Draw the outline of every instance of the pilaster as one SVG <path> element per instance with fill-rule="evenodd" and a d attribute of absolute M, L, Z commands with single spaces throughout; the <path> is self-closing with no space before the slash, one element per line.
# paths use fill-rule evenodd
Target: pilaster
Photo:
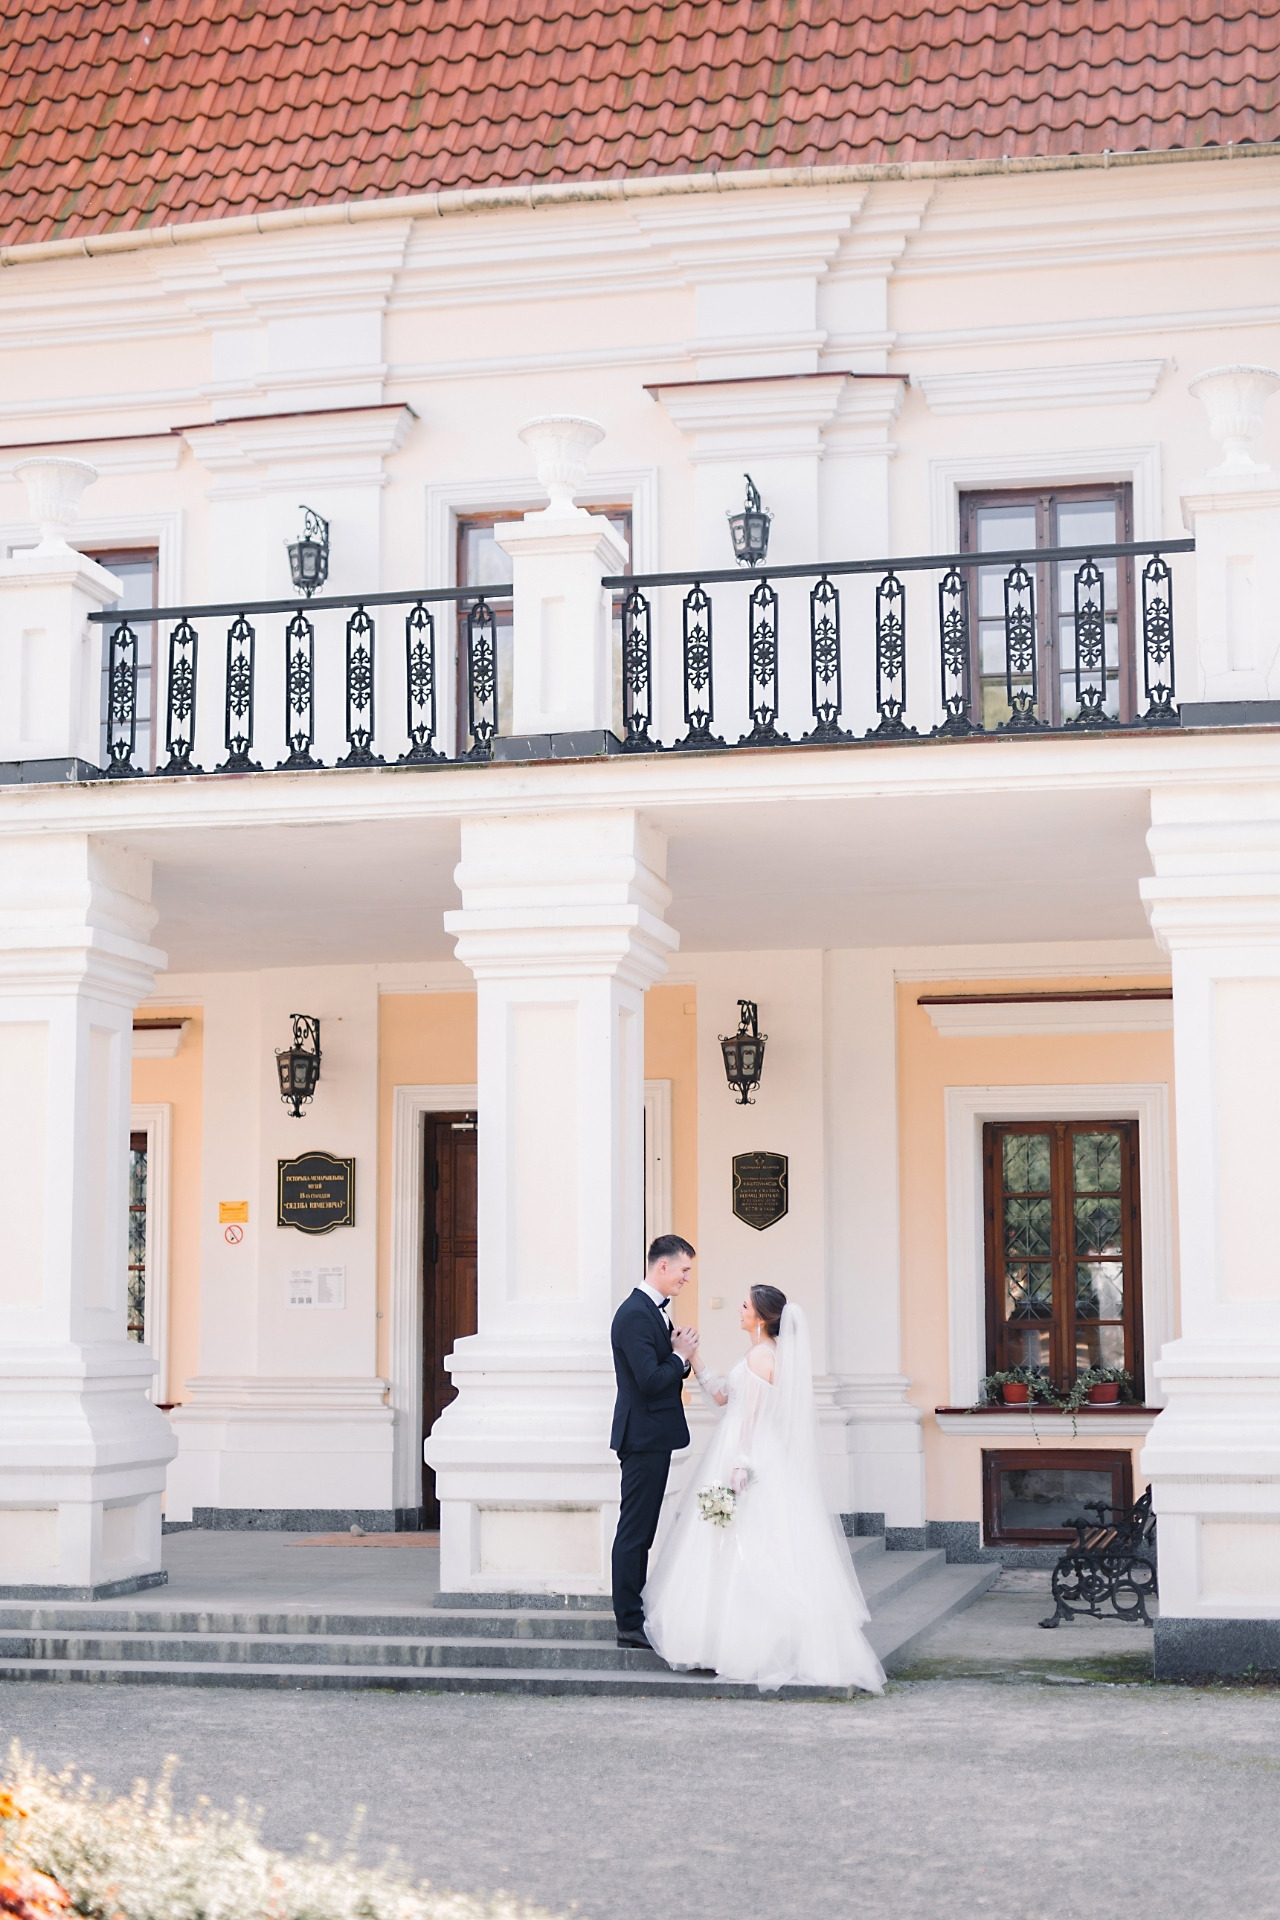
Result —
<path fill-rule="evenodd" d="M 88 834 L 15 836 L 0 843 L 0 1205 L 6 1224 L 0 1280 L 0 1595 L 96 1597 L 160 1582 L 161 1491 L 175 1444 L 168 1422 L 146 1397 L 154 1367 L 150 1351 L 126 1338 L 127 1182 L 133 1009 L 150 990 L 165 957 L 146 942 L 157 915 L 149 903 L 150 862 Z"/>
<path fill-rule="evenodd" d="M 1152 1481 L 1160 1541 L 1161 1617 L 1157 1627 L 1157 1670 L 1168 1677 L 1280 1667 L 1280 1262 L 1275 1229 L 1275 1167 L 1280 1161 L 1280 787 L 1157 791 L 1149 840 L 1156 875 L 1140 884 L 1154 932 L 1172 956 L 1181 1265 L 1181 1337 L 1165 1347 L 1155 1369 L 1168 1401 L 1151 1432 L 1141 1460 Z"/>

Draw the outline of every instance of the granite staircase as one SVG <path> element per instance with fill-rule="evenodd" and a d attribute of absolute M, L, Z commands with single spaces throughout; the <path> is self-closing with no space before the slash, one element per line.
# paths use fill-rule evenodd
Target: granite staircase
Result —
<path fill-rule="evenodd" d="M 0 1679 L 169 1685 L 413 1690 L 633 1697 L 758 1697 L 754 1686 L 668 1670 L 654 1653 L 618 1648 L 608 1599 L 519 1596 L 438 1595 L 432 1609 L 380 1611 L 186 1609 L 164 1604 L 163 1588 L 128 1603 L 0 1605 Z M 948 1566 L 941 1550 L 886 1552 L 883 1537 L 857 1538 L 848 1543 L 872 1615 L 868 1635 L 888 1673 L 907 1662 L 913 1649 L 941 1620 L 971 1604 L 998 1578 L 998 1566 Z M 831 1698 L 830 1689 L 783 1688 L 783 1698 Z"/>

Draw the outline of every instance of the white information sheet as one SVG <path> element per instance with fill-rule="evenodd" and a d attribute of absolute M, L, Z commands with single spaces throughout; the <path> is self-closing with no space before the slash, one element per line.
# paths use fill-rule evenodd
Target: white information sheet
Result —
<path fill-rule="evenodd" d="M 288 1303 L 290 1307 L 345 1309 L 345 1266 L 324 1266 L 312 1268 L 294 1268 L 290 1270 Z"/>

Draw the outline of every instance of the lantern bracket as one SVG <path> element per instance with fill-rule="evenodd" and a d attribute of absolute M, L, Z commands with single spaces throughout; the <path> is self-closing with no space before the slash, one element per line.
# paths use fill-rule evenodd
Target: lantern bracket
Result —
<path fill-rule="evenodd" d="M 318 1017 L 292 1014 L 292 1045 L 275 1053 L 282 1100 L 292 1111 L 292 1117 L 301 1117 L 301 1107 L 311 1100 L 319 1081 L 321 1060 L 320 1025 Z"/>
<path fill-rule="evenodd" d="M 759 1032 L 757 1003 L 741 998 L 738 1003 L 740 1017 L 738 1032 L 730 1036 L 719 1036 L 728 1084 L 737 1095 L 739 1105 L 755 1104 L 751 1097 L 760 1084 L 764 1056 L 768 1036 Z"/>

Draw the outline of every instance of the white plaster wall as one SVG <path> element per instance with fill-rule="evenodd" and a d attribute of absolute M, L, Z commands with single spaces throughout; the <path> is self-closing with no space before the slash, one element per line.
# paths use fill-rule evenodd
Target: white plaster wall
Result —
<path fill-rule="evenodd" d="M 766 952 L 680 956 L 679 976 L 696 980 L 698 1013 L 699 1312 L 704 1346 L 712 1368 L 722 1372 L 742 1355 L 745 1339 L 738 1327 L 738 1308 L 751 1284 L 775 1284 L 807 1311 L 813 1332 L 815 1372 L 826 1371 L 822 955 L 815 952 Z M 790 1205 L 785 1219 L 760 1232 L 736 1220 L 731 1209 L 733 1155 L 758 1149 L 782 1152 L 789 1158 Z M 718 1035 L 737 1031 L 739 996 L 759 1003 L 761 1030 L 769 1034 L 761 1085 L 751 1106 L 742 1107 L 727 1086 Z M 720 1310 L 709 1305 L 716 1295 L 724 1300 Z"/>
<path fill-rule="evenodd" d="M 376 1369 L 377 973 L 373 967 L 320 967 L 194 978 L 189 983 L 205 1005 L 200 1366 L 196 1379 L 180 1384 L 174 1422 L 182 1448 L 169 1476 L 168 1517 L 188 1518 L 192 1507 L 385 1509 L 391 1507 L 391 1416 Z M 277 1163 L 312 1148 L 356 1160 L 356 1225 L 313 1237 L 276 1225 Z M 274 1051 L 290 1044 L 292 1013 L 319 1017 L 322 1052 L 321 1079 L 311 1106 L 295 1121 L 280 1099 Z M 346 1302 L 342 1309 L 297 1309 L 287 1305 L 290 1268 L 344 1265 Z M 229 1245 L 217 1208 L 222 1200 L 249 1200 L 250 1217 L 241 1242 Z"/>

